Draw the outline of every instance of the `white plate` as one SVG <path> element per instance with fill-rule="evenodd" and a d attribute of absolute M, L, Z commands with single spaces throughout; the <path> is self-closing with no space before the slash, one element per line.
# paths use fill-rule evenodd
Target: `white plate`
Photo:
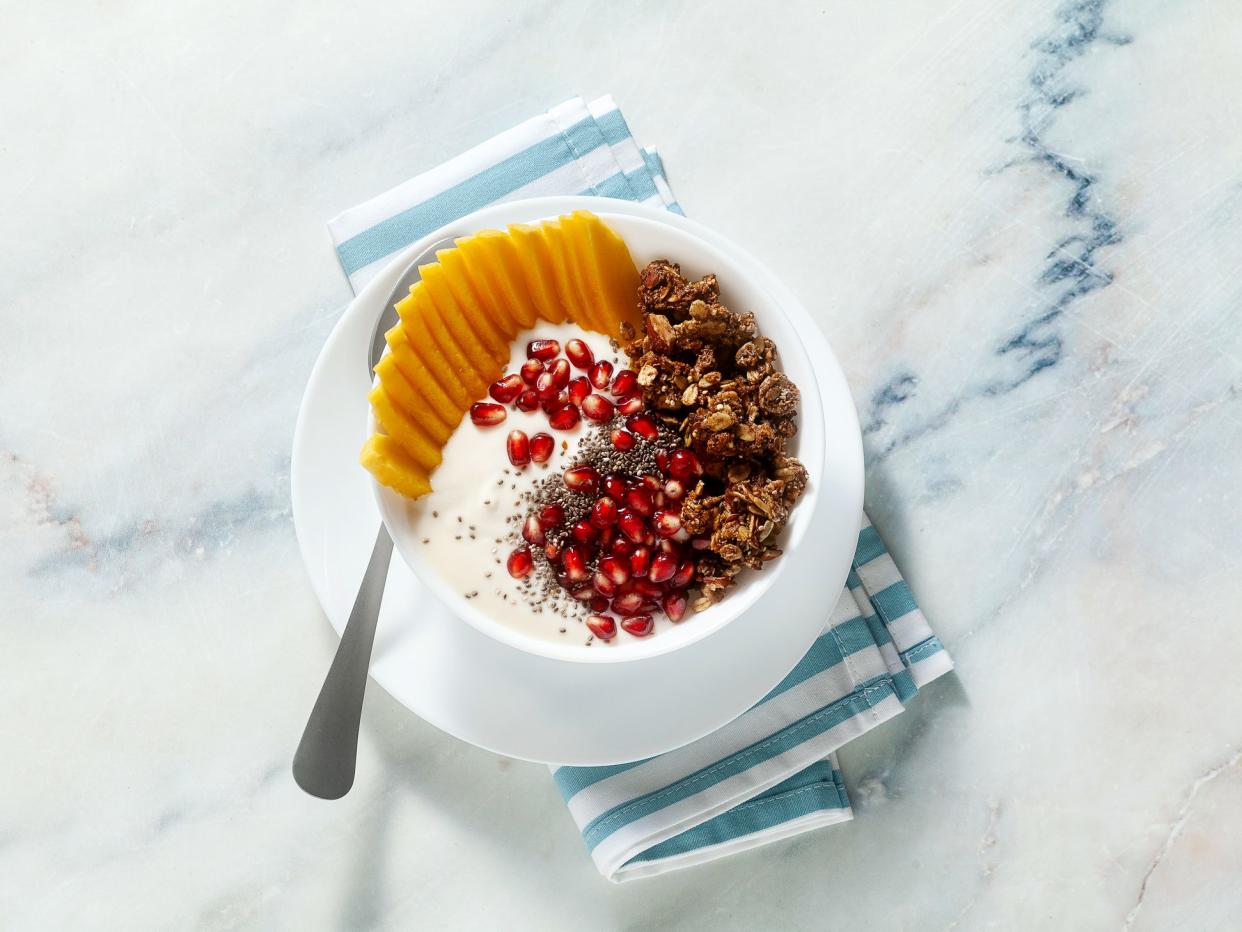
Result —
<path fill-rule="evenodd" d="M 369 385 L 364 363 L 374 320 L 402 269 L 431 240 L 582 210 L 648 218 L 689 232 L 750 267 L 750 275 L 775 296 L 794 323 L 817 370 L 826 439 L 823 474 L 814 512 L 801 543 L 783 556 L 781 578 L 753 608 L 710 636 L 672 652 L 626 664 L 567 663 L 522 652 L 489 637 L 455 617 L 427 592 L 401 559 L 391 564 L 371 668 L 374 679 L 400 702 L 432 724 L 461 739 L 508 756 L 540 762 L 597 765 L 647 758 L 685 744 L 719 728 L 755 703 L 795 665 L 819 633 L 846 579 L 857 536 L 863 489 L 861 441 L 854 406 L 842 372 L 826 341 L 797 299 L 751 257 L 715 233 L 679 216 L 621 200 L 565 197 L 502 204 L 477 213 L 403 250 L 355 299 L 332 332 L 314 368 L 299 413 L 291 461 L 292 504 L 297 538 L 313 587 L 333 628 L 342 631 L 380 523 L 368 474 L 356 462 L 366 431 L 365 398 Z"/>

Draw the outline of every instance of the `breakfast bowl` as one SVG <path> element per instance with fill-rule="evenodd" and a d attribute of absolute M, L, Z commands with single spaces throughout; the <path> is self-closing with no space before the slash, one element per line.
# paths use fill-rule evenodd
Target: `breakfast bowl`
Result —
<path fill-rule="evenodd" d="M 640 661 L 678 650 L 717 633 L 750 610 L 776 587 L 798 584 L 786 578 L 791 569 L 787 558 L 776 558 L 759 570 L 745 570 L 720 600 L 675 622 L 659 616 L 651 634 L 641 637 L 619 637 L 606 643 L 584 631 L 581 619 L 540 618 L 541 609 L 508 602 L 481 607 L 478 589 L 462 582 L 472 563 L 488 563 L 487 578 L 503 570 L 504 546 L 500 537 L 484 540 L 460 556 L 445 553 L 475 539 L 471 520 L 431 511 L 441 523 L 450 522 L 439 537 L 429 536 L 429 500 L 411 499 L 378 481 L 373 483 L 378 509 L 401 558 L 427 590 L 458 619 L 490 638 L 524 653 L 563 662 L 592 664 Z M 687 280 L 714 274 L 719 282 L 721 303 L 732 310 L 753 312 L 759 333 L 773 341 L 777 349 L 777 367 L 801 390 L 796 433 L 784 447 L 807 470 L 807 485 L 779 536 L 779 547 L 788 552 L 803 546 L 815 514 L 825 466 L 825 417 L 816 370 L 799 335 L 799 325 L 762 281 L 770 275 L 751 259 L 729 253 L 654 210 L 643 216 L 608 212 L 606 200 L 592 199 L 591 211 L 623 241 L 636 267 L 661 258 L 679 265 Z M 452 236 L 458 238 L 497 226 L 518 207 L 527 216 L 540 216 L 538 200 L 482 211 L 428 235 L 407 251 L 417 256 L 421 246 Z M 481 445 L 458 457 L 458 463 L 492 455 L 503 456 L 501 442 L 506 428 L 498 428 L 491 448 Z M 467 486 L 475 480 L 459 469 L 446 475 L 436 471 L 432 481 Z M 527 336 L 565 335 L 565 329 L 536 326 Z M 514 340 L 510 372 L 520 360 L 522 340 Z M 546 220 L 553 220 L 563 197 L 550 202 Z M 378 428 L 374 410 L 369 413 L 368 433 Z M 567 439 L 576 440 L 585 429 L 585 420 Z M 469 430 L 469 418 L 457 430 Z"/>

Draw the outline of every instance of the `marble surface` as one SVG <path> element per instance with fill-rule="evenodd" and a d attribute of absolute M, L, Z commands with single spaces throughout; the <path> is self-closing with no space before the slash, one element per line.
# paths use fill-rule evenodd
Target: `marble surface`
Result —
<path fill-rule="evenodd" d="M 10 5 L 0 37 L 0 242 L 0 735 L 0 926 L 7 928 L 511 928 L 1228 929 L 1242 910 L 1242 682 L 1240 678 L 1242 297 L 1242 19 L 1230 2 L 838 2 L 756 17 L 744 5 L 459 3 L 430 17 L 411 4 L 157 3 L 125 5 Z M 290 780 L 289 759 L 334 645 L 297 558 L 289 511 L 288 462 L 293 419 L 313 358 L 349 296 L 322 223 L 331 215 L 569 95 L 614 93 L 642 140 L 659 144 L 685 210 L 764 256 L 810 304 L 845 362 L 866 428 L 869 508 L 959 666 L 900 718 L 843 751 L 856 821 L 691 871 L 615 888 L 597 876 L 544 769 L 483 753 L 435 732 L 376 690 L 367 698 L 357 789 L 338 804 L 307 799 Z"/>

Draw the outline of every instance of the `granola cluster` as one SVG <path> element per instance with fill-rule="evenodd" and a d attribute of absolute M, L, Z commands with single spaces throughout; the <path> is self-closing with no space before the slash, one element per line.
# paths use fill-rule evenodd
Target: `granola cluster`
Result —
<path fill-rule="evenodd" d="M 694 539 L 707 542 L 697 558 L 696 584 L 703 594 L 694 606 L 699 611 L 718 599 L 745 567 L 757 569 L 780 554 L 775 540 L 807 483 L 807 470 L 783 449 L 795 432 L 800 391 L 775 365 L 776 346 L 758 333 L 752 313 L 732 311 L 720 303 L 718 285 L 714 274 L 693 282 L 682 276 L 678 265 L 657 259 L 642 271 L 638 296 L 644 315 L 644 333 L 630 334 L 626 349 L 647 403 L 698 457 L 705 473 L 682 503 L 681 524 Z"/>

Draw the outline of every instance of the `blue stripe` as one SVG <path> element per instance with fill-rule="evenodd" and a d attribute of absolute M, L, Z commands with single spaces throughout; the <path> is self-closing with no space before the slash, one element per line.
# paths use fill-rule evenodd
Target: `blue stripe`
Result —
<path fill-rule="evenodd" d="M 596 123 L 606 143 L 611 146 L 624 141 L 632 136 L 627 124 L 618 108 L 595 118 Z"/>
<path fill-rule="evenodd" d="M 577 156 L 598 147 L 604 141 L 591 118 L 577 122 L 562 134 L 543 140 L 419 204 L 404 210 L 339 244 L 338 253 L 346 273 L 350 274 L 401 249 L 445 224 L 491 204 L 503 197 L 576 160 Z M 576 153 L 571 146 L 582 146 Z"/>
<path fill-rule="evenodd" d="M 916 696 L 919 690 L 909 670 L 907 669 L 894 674 L 892 678 L 895 693 L 897 697 L 904 705 Z"/>
<path fill-rule="evenodd" d="M 901 657 L 908 667 L 918 662 L 944 650 L 943 645 L 935 635 L 902 653 Z"/>
<path fill-rule="evenodd" d="M 840 773 L 833 770 L 827 762 L 820 762 L 750 800 L 697 826 L 641 852 L 627 863 L 644 863 L 671 857 L 757 833 L 789 821 L 818 811 L 849 809 L 849 803 Z"/>
<path fill-rule="evenodd" d="M 885 699 L 895 694 L 891 679 L 885 675 L 860 686 L 854 693 L 810 714 L 760 741 L 666 787 L 618 805 L 596 817 L 582 829 L 583 838 L 590 850 L 623 826 L 704 791 L 765 761 L 784 753 L 863 713 Z"/>
<path fill-rule="evenodd" d="M 650 173 L 654 176 L 662 177 L 667 181 L 667 175 L 662 160 L 657 154 L 644 149 L 641 152 L 645 163 Z"/>
<path fill-rule="evenodd" d="M 854 561 L 856 565 L 863 565 L 885 554 L 887 551 L 877 531 L 871 525 L 860 530 Z"/>
<path fill-rule="evenodd" d="M 911 592 L 904 580 L 898 580 L 879 592 L 870 596 L 872 602 L 886 625 L 890 625 L 896 620 L 918 608 Z"/>
<path fill-rule="evenodd" d="M 647 762 L 650 758 L 632 762 L 614 765 L 588 767 L 576 766 L 563 766 L 556 769 L 552 774 L 563 799 L 567 802 L 580 791 L 605 779 L 633 768 Z"/>

